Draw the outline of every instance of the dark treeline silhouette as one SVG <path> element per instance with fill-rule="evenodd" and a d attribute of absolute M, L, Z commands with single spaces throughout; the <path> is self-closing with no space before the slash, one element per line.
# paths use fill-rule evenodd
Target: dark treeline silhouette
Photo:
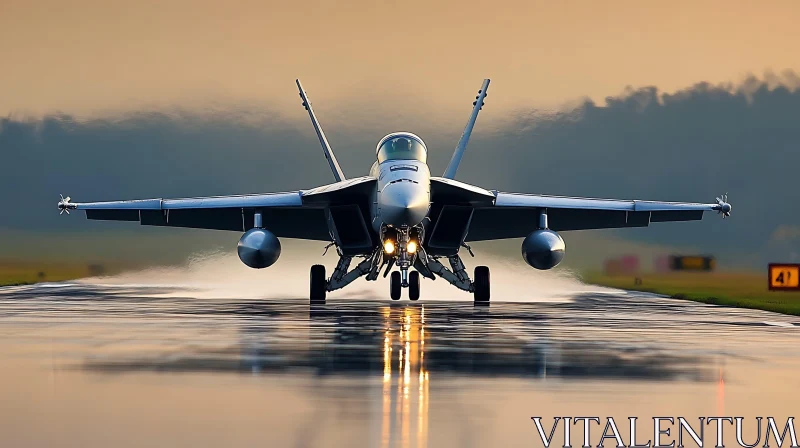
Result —
<path fill-rule="evenodd" d="M 754 78 L 737 87 L 700 84 L 674 94 L 661 94 L 654 86 L 630 91 L 619 97 L 607 98 L 604 107 L 589 101 L 571 111 L 549 115 L 525 114 L 490 140 L 479 136 L 461 172 L 471 182 L 483 178 L 496 180 L 502 188 L 551 194 L 713 202 L 714 197 L 727 192 L 734 209 L 732 218 L 723 223 L 708 214 L 701 223 L 663 224 L 646 229 L 628 230 L 617 234 L 639 239 L 694 246 L 707 251 L 746 254 L 758 252 L 767 257 L 797 257 L 798 240 L 772 238 L 775 233 L 789 237 L 798 233 L 777 230 L 800 225 L 800 213 L 794 205 L 800 198 L 797 169 L 800 164 L 800 89 L 784 85 L 771 86 Z"/>
<path fill-rule="evenodd" d="M 458 178 L 490 188 L 551 194 L 712 202 L 715 196 L 729 192 L 734 217 L 722 223 L 709 214 L 702 223 L 664 224 L 645 229 L 619 231 L 614 234 L 644 241 L 695 246 L 700 250 L 733 254 L 756 254 L 759 262 L 765 257 L 791 258 L 798 246 L 793 226 L 799 225 L 797 171 L 800 164 L 800 93 L 793 73 L 780 82 L 752 78 L 738 86 L 699 84 L 673 94 L 660 93 L 655 86 L 629 90 L 598 105 L 590 100 L 569 111 L 549 113 L 533 110 L 515 112 L 514 118 L 491 130 L 478 124 Z M 57 219 L 55 204 L 59 192 L 86 200 L 228 194 L 299 189 L 331 182 L 331 177 L 312 132 L 264 111 L 241 113 L 134 113 L 111 119 L 79 119 L 62 113 L 38 119 L 0 118 L 0 202 L 0 228 L 47 230 L 99 226 L 81 219 Z M 364 175 L 371 163 L 373 142 L 392 128 L 336 135 L 335 148 L 348 176 Z M 434 176 L 440 174 L 452 148 L 437 148 L 431 163 Z M 442 135 L 427 135 L 425 140 L 439 142 Z"/>

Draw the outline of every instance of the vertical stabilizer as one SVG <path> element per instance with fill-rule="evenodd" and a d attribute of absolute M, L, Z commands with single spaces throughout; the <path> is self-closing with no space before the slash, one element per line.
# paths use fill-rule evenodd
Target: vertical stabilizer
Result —
<path fill-rule="evenodd" d="M 299 79 L 297 79 L 296 83 L 299 90 L 299 94 L 303 102 L 303 105 L 307 111 L 317 134 L 325 156 L 328 161 L 336 181 L 338 182 L 346 179 L 344 174 L 322 129 L 316 117 L 311 104 L 305 92 Z"/>
<path fill-rule="evenodd" d="M 490 81 L 490 79 L 485 79 L 473 104 L 474 106 L 466 126 L 456 147 L 450 162 L 443 175 L 444 178 L 454 179 L 456 173 L 464 153 L 477 118 L 478 114 L 482 107 L 485 99 Z"/>

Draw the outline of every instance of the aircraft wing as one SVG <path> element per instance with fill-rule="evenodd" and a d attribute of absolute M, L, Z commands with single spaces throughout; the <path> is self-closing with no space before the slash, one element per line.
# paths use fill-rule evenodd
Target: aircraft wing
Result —
<path fill-rule="evenodd" d="M 138 222 L 143 225 L 238 231 L 242 232 L 253 228 L 255 210 L 261 210 L 263 226 L 279 237 L 331 241 L 331 235 L 327 222 L 326 208 L 338 206 L 347 207 L 357 206 L 360 198 L 369 198 L 366 194 L 374 182 L 374 178 L 364 177 L 344 181 L 308 190 L 276 193 L 172 199 L 153 199 L 76 203 L 67 198 L 57 204 L 61 210 L 85 210 L 87 219 Z"/>
<path fill-rule="evenodd" d="M 559 231 L 635 227 L 647 227 L 650 223 L 701 220 L 705 211 L 717 211 L 728 217 L 731 209 L 730 205 L 721 198 L 712 204 L 584 198 L 510 193 L 482 190 L 493 195 L 495 200 L 491 203 L 475 203 L 473 212 L 466 237 L 466 241 L 476 241 L 524 237 L 538 228 L 540 212 L 546 209 L 549 229 Z M 478 188 L 470 186 L 473 191 Z"/>

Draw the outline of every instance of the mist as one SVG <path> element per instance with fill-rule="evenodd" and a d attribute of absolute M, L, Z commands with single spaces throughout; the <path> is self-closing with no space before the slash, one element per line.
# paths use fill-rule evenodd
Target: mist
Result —
<path fill-rule="evenodd" d="M 183 263 L 173 266 L 133 270 L 114 276 L 85 279 L 81 282 L 123 287 L 170 287 L 166 295 L 184 296 L 190 291 L 192 297 L 211 299 L 233 298 L 262 299 L 307 298 L 308 269 L 310 260 L 326 265 L 327 272 L 332 273 L 338 259 L 332 251 L 327 257 L 320 257 L 323 245 L 317 242 L 290 241 L 283 250 L 279 262 L 267 269 L 251 269 L 241 263 L 234 252 L 229 250 L 204 251 L 193 254 Z M 567 301 L 582 293 L 611 291 L 606 288 L 583 284 L 573 272 L 563 269 L 555 271 L 534 271 L 519 258 L 515 260 L 482 252 L 469 262 L 476 264 L 487 264 L 493 267 L 493 294 L 497 301 L 516 302 Z M 367 282 L 362 277 L 346 288 L 328 294 L 329 299 L 370 299 L 385 297 L 389 287 L 389 279 L 380 276 L 376 282 Z M 472 294 L 458 290 L 442 279 L 433 280 L 423 279 L 421 285 L 427 300 L 472 300 Z"/>

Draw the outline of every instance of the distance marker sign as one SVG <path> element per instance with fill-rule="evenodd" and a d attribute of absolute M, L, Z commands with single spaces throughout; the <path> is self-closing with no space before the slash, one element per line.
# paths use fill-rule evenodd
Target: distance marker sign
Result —
<path fill-rule="evenodd" d="M 800 264 L 769 264 L 769 290 L 800 290 Z"/>

